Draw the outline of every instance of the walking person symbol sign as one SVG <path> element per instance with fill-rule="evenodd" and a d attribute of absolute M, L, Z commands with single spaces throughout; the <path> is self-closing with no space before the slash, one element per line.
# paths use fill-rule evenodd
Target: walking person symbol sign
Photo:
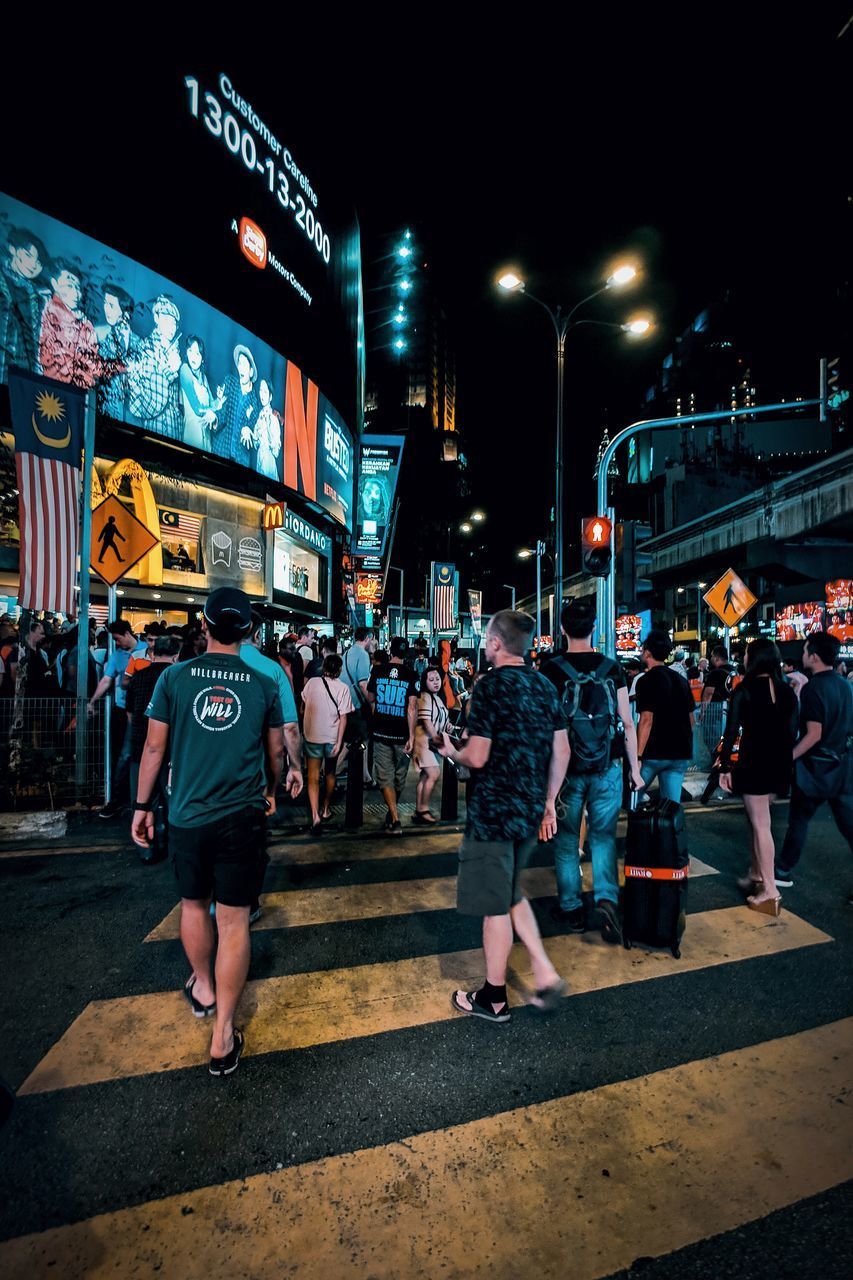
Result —
<path fill-rule="evenodd" d="M 730 627 L 736 625 L 757 602 L 757 598 L 736 573 L 731 568 L 725 573 L 704 596 L 704 600 L 717 615 L 725 626 Z"/>
<path fill-rule="evenodd" d="M 91 568 L 111 587 L 134 567 L 158 542 L 158 538 L 116 496 L 110 495 L 92 511 Z"/>

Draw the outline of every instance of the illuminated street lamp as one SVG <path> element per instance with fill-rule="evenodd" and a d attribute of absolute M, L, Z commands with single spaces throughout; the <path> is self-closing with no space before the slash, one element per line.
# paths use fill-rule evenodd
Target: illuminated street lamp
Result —
<path fill-rule="evenodd" d="M 476 510 L 471 513 L 470 520 L 476 523 L 480 523 L 486 520 L 486 514 L 480 510 Z"/>
<path fill-rule="evenodd" d="M 466 534 L 470 534 L 473 530 L 473 525 L 468 521 L 464 521 L 460 526 L 460 532 Z"/>
<path fill-rule="evenodd" d="M 578 302 L 564 315 L 560 305 L 555 310 L 527 290 L 525 281 L 517 269 L 506 268 L 496 277 L 498 286 L 506 292 L 522 293 L 541 306 L 548 314 L 552 322 L 556 338 L 557 374 L 555 535 L 554 573 L 555 577 L 555 604 L 558 614 L 562 605 L 562 589 L 564 565 L 563 547 L 564 465 L 564 450 L 563 429 L 565 342 L 569 331 L 583 324 L 592 324 L 628 332 L 634 337 L 639 337 L 649 332 L 652 323 L 646 318 L 637 317 L 623 325 L 610 322 L 573 318 L 582 306 L 608 291 L 623 287 L 637 278 L 637 267 L 625 262 L 614 267 L 603 286 Z"/>
<path fill-rule="evenodd" d="M 541 563 L 542 557 L 545 552 L 545 543 L 541 540 L 537 540 L 535 548 L 523 548 L 518 551 L 518 558 L 524 560 L 536 557 L 536 620 L 537 652 L 541 647 Z"/>

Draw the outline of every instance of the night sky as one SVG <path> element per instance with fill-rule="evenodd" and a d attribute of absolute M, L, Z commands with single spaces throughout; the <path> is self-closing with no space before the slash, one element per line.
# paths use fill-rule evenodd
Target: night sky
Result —
<path fill-rule="evenodd" d="M 778 20 L 760 22 L 717 6 L 706 21 L 648 19 L 618 33 L 616 13 L 599 27 L 563 27 L 563 38 L 549 43 L 545 22 L 535 36 L 514 31 L 491 37 L 473 62 L 460 55 L 430 94 L 400 92 L 401 110 L 388 107 L 394 95 L 374 81 L 364 107 L 364 150 L 376 158 L 366 182 L 354 181 L 368 258 L 385 235 L 408 223 L 427 243 L 430 268 L 455 330 L 458 355 L 458 418 L 471 464 L 472 504 L 489 512 L 488 547 L 497 580 L 531 589 L 534 570 L 515 561 L 516 548 L 546 534 L 553 489 L 555 369 L 553 332 L 546 314 L 523 297 L 497 294 L 494 271 L 508 262 L 524 268 L 530 289 L 549 303 L 570 306 L 603 283 L 607 265 L 624 250 L 643 261 L 646 276 L 638 286 L 592 303 L 586 316 L 620 320 L 634 309 L 654 312 L 658 326 L 654 339 L 632 344 L 605 329 L 582 328 L 568 339 L 566 399 L 568 535 L 576 544 L 580 514 L 593 508 L 592 467 L 603 424 L 614 430 L 643 415 L 642 397 L 675 337 L 727 285 L 737 285 L 754 299 L 754 331 L 743 335 L 759 398 L 816 394 L 818 357 L 839 341 L 838 287 L 849 278 L 850 181 L 841 87 L 849 80 L 853 32 L 836 42 L 844 20 L 819 7 L 790 27 Z M 579 568 L 577 544 L 567 557 L 567 572 Z M 483 607 L 501 607 L 506 592 Z"/>
<path fill-rule="evenodd" d="M 477 8 L 474 35 L 464 33 L 462 8 L 416 23 L 389 15 L 320 31 L 316 14 L 303 34 L 288 17 L 232 39 L 204 22 L 194 34 L 137 29 L 132 54 L 107 33 L 52 37 L 50 56 L 18 48 L 18 83 L 56 103 L 56 147 L 79 154 L 83 178 L 108 192 L 112 179 L 158 181 L 158 175 L 132 173 L 132 137 L 127 157 L 98 151 L 99 124 L 122 120 L 123 60 L 134 57 L 132 80 L 156 96 L 200 45 L 251 89 L 254 103 L 356 206 L 362 229 L 367 284 L 372 262 L 404 226 L 411 226 L 450 321 L 457 352 L 458 420 L 469 462 L 471 505 L 486 510 L 492 580 L 531 587 L 533 570 L 514 559 L 517 548 L 547 534 L 553 487 L 555 370 L 553 333 L 546 314 L 524 297 L 499 295 L 492 282 L 498 268 L 512 262 L 524 270 L 531 290 L 551 304 L 571 305 L 603 283 L 609 265 L 624 253 L 643 262 L 643 279 L 633 288 L 591 304 L 589 318 L 621 320 L 633 310 L 651 311 L 657 324 L 653 339 L 633 344 L 605 330 L 582 329 L 568 339 L 566 404 L 568 572 L 576 570 L 579 517 L 593 506 L 592 465 L 603 425 L 614 431 L 643 413 L 643 394 L 678 333 L 728 285 L 753 299 L 753 331 L 737 336 L 750 356 L 758 400 L 816 394 L 818 357 L 843 341 L 839 292 L 850 277 L 849 91 L 853 29 L 837 40 L 848 16 L 843 6 L 815 5 L 789 19 L 777 8 L 724 5 L 666 13 L 646 7 L 627 20 L 617 6 L 582 20 L 558 18 L 552 5 L 527 18 Z M 204 183 L 179 172 L 163 184 L 163 210 L 177 202 L 182 216 L 204 201 Z M 101 100 L 84 138 L 65 128 L 81 82 Z M 4 128 L 25 143 L 26 127 L 7 102 Z M 486 611 L 505 603 L 503 595 L 483 602 Z M 15 80 L 7 76 L 3 91 L 12 99 Z M 32 158 L 49 173 L 51 156 Z"/>

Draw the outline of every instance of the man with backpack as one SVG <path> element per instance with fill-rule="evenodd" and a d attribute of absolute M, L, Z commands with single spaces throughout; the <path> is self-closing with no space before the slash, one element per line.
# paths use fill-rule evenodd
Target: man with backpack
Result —
<path fill-rule="evenodd" d="M 571 755 L 558 812 L 555 859 L 559 903 L 552 914 L 573 933 L 583 933 L 586 929 L 579 851 L 582 818 L 586 808 L 596 913 L 604 940 L 613 943 L 621 942 L 616 844 L 616 825 L 621 804 L 623 780 L 622 759 L 627 754 L 632 784 L 637 790 L 644 786 L 637 755 L 637 741 L 625 678 L 619 663 L 593 651 L 591 639 L 595 621 L 594 609 L 582 603 L 569 602 L 562 608 L 561 625 L 568 649 L 545 664 L 541 672 L 556 686 L 566 715 Z"/>

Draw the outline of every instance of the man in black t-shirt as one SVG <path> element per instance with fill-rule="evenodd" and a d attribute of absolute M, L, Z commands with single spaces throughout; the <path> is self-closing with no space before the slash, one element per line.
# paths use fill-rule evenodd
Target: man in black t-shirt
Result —
<path fill-rule="evenodd" d="M 413 748 L 417 717 L 418 686 L 413 670 L 405 661 L 408 645 L 403 637 L 392 637 L 390 661 L 375 666 L 367 686 L 368 699 L 373 708 L 372 729 L 376 781 L 382 791 L 388 810 L 385 825 L 386 835 L 403 836 L 397 805 L 405 783 Z"/>
<path fill-rule="evenodd" d="M 680 803 L 684 776 L 691 761 L 693 748 L 694 701 L 686 678 L 664 663 L 672 648 L 669 637 L 664 631 L 651 631 L 643 644 L 642 657 L 647 673 L 637 686 L 636 707 L 639 714 L 638 745 L 642 777 L 646 788 L 657 776 L 661 797 Z"/>
<path fill-rule="evenodd" d="M 564 715 L 552 685 L 524 662 L 535 626 L 532 616 L 506 609 L 493 615 L 486 632 L 486 658 L 494 667 L 479 680 L 468 709 L 468 738 L 460 749 L 446 733 L 441 754 L 477 772 L 468 802 L 465 834 L 459 854 L 457 908 L 461 913 L 483 917 L 483 940 L 487 979 L 478 991 L 455 990 L 451 1004 L 460 1013 L 502 1023 L 510 1019 L 506 988 L 506 970 L 515 931 L 530 954 L 537 991 L 529 1003 L 543 1012 L 553 1009 L 566 989 L 545 951 L 533 911 L 520 889 L 519 878 L 539 839 L 550 840 L 556 831 L 556 798 L 566 770 L 568 747 Z"/>
<path fill-rule="evenodd" d="M 616 826 L 621 803 L 623 779 L 623 754 L 627 756 L 632 783 L 637 789 L 643 785 L 638 763 L 636 735 L 625 678 L 620 664 L 592 650 L 591 639 L 595 623 L 594 611 L 585 605 L 571 601 L 562 608 L 561 624 L 568 650 L 545 664 L 541 673 L 556 685 L 567 713 L 572 756 L 561 795 L 562 809 L 555 841 L 555 863 L 559 903 L 552 914 L 572 932 L 583 933 L 586 927 L 579 856 L 579 840 L 583 815 L 586 808 L 596 911 L 602 934 L 609 943 L 623 940 L 618 907 L 619 894 L 616 843 Z"/>
<path fill-rule="evenodd" d="M 809 635 L 804 646 L 803 665 L 809 677 L 800 694 L 801 736 L 794 749 L 795 779 L 790 802 L 788 831 L 776 865 L 775 885 L 789 889 L 794 883 L 792 871 L 801 856 L 811 819 L 825 799 L 829 805 L 839 830 L 853 850 L 853 687 L 833 670 L 840 648 L 839 638 L 825 632 Z"/>

